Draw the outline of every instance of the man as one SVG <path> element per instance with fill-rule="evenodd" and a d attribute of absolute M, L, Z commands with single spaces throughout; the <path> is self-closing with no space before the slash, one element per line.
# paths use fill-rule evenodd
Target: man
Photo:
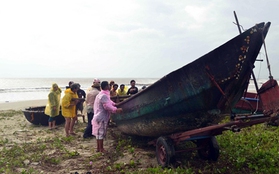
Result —
<path fill-rule="evenodd" d="M 93 83 L 92 88 L 89 93 L 87 93 L 86 101 L 87 115 L 88 120 L 88 124 L 84 132 L 84 133 L 83 137 L 86 138 L 92 137 L 92 125 L 91 121 L 92 121 L 94 115 L 94 111 L 93 109 L 96 96 L 99 94 L 100 90 L 100 80 L 98 79 L 94 79 Z"/>
<path fill-rule="evenodd" d="M 134 85 L 136 84 L 135 80 L 131 80 L 130 83 L 131 86 L 128 90 L 127 95 L 132 95 L 138 93 L 138 88 Z"/>
<path fill-rule="evenodd" d="M 120 97 L 122 96 L 127 96 L 127 86 L 126 86 L 123 84 L 121 84 L 119 89 L 117 91 L 118 96 L 120 96 L 119 98 L 119 102 L 123 101 L 124 99 L 129 97 L 129 96 L 124 98 L 124 97 Z"/>
<path fill-rule="evenodd" d="M 83 117 L 83 121 L 85 124 L 85 119 L 83 113 L 83 104 L 86 98 L 86 94 L 85 91 L 80 88 L 81 87 L 79 83 L 79 90 L 77 92 L 78 98 L 80 99 L 76 106 L 76 113 L 78 116 L 82 116 Z M 82 112 L 80 113 L 82 114 L 78 115 L 78 111 Z M 78 118 L 77 121 L 78 123 Z"/>
<path fill-rule="evenodd" d="M 69 81 L 68 85 L 70 86 L 66 86 L 66 89 L 70 88 L 70 87 L 74 82 L 73 81 Z"/>
<path fill-rule="evenodd" d="M 111 113 L 118 113 L 122 112 L 122 108 L 118 108 L 114 107 L 115 103 L 110 100 L 110 86 L 108 82 L 104 80 L 101 84 L 101 91 L 96 97 L 94 104 L 94 116 L 92 122 L 92 134 L 96 137 L 97 143 L 97 152 L 105 152 L 104 148 L 103 147 L 103 140 L 106 135 L 106 132 Z"/>
<path fill-rule="evenodd" d="M 93 81 L 93 85 L 92 83 L 91 87 L 89 87 L 86 91 L 86 93 L 88 93 L 92 90 L 94 89 L 94 84 L 95 78 Z M 101 87 L 98 88 L 101 90 Z M 100 81 L 99 78 L 98 80 Z"/>
<path fill-rule="evenodd" d="M 65 93 L 64 97 L 62 99 L 62 114 L 65 118 L 66 121 L 65 126 L 65 130 L 67 138 L 70 135 L 76 135 L 73 130 L 74 124 L 76 120 L 76 105 L 78 102 L 78 100 L 76 100 L 78 97 L 77 92 L 79 88 L 79 84 L 75 83 L 74 83 L 69 87 L 71 88 L 66 89 L 64 93 Z"/>
<path fill-rule="evenodd" d="M 110 90 L 112 90 L 113 86 L 115 83 L 112 79 L 109 84 L 110 86 Z"/>
<path fill-rule="evenodd" d="M 117 94 L 120 96 L 127 95 L 127 90 L 124 89 L 127 87 L 123 84 L 121 84 L 119 89 L 117 90 Z"/>
<path fill-rule="evenodd" d="M 110 91 L 110 96 L 113 97 L 118 95 L 117 92 L 118 84 L 114 84 L 112 89 Z"/>

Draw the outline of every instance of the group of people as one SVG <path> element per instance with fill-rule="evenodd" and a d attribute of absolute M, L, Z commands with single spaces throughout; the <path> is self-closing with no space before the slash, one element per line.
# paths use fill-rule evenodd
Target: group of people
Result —
<path fill-rule="evenodd" d="M 110 95 L 111 97 L 116 96 L 132 95 L 138 93 L 139 89 L 135 86 L 136 84 L 135 80 L 131 80 L 130 83 L 131 87 L 127 90 L 127 87 L 123 84 L 121 84 L 119 90 L 118 87 L 118 83 L 117 85 L 114 81 L 110 81 Z"/>
<path fill-rule="evenodd" d="M 86 92 L 80 88 L 80 84 L 70 81 L 64 92 L 61 103 L 60 100 L 62 91 L 56 83 L 52 84 L 50 92 L 48 96 L 48 102 L 45 110 L 45 114 L 50 116 L 49 119 L 49 129 L 56 129 L 55 117 L 59 115 L 60 107 L 60 102 L 61 104 L 62 114 L 65 119 L 65 130 L 66 136 L 75 135 L 74 128 L 75 123 L 77 119 L 77 109 L 83 111 L 83 102 L 86 101 L 86 106 L 88 123 L 83 136 L 85 138 L 95 136 L 97 141 L 97 152 L 105 152 L 103 145 L 103 140 L 106 134 L 107 127 L 109 122 L 111 113 L 118 113 L 122 112 L 122 108 L 117 108 L 117 106 L 110 98 L 111 96 L 124 95 L 132 95 L 138 93 L 138 88 L 134 85 L 136 84 L 135 80 L 131 80 L 130 83 L 131 87 L 127 90 L 125 89 L 125 85 L 121 84 L 119 89 L 117 91 L 118 85 L 113 82 L 103 81 L 102 82 L 98 79 L 94 79 L 93 84 Z"/>

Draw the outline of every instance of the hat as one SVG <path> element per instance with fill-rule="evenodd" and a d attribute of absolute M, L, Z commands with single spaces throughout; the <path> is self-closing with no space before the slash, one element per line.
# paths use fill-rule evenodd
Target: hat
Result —
<path fill-rule="evenodd" d="M 93 85 L 95 83 L 100 83 L 100 80 L 97 78 L 96 77 L 93 81 Z"/>
<path fill-rule="evenodd" d="M 59 86 L 55 83 L 53 83 L 52 86 L 52 88 L 58 87 Z"/>
<path fill-rule="evenodd" d="M 67 84 L 69 84 L 69 87 L 75 82 L 71 81 Z"/>
<path fill-rule="evenodd" d="M 96 78 L 93 80 L 93 84 L 92 87 L 100 87 L 100 80 Z"/>
<path fill-rule="evenodd" d="M 81 86 L 77 83 L 73 83 L 72 85 L 71 83 L 71 89 L 79 89 L 80 87 Z"/>
<path fill-rule="evenodd" d="M 115 83 L 112 79 L 109 84 L 111 85 L 115 84 Z"/>

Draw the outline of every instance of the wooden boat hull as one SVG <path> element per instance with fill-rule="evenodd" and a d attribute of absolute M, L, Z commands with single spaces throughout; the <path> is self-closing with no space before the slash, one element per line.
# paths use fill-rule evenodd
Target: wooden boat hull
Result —
<path fill-rule="evenodd" d="M 133 135 L 155 137 L 198 128 L 217 123 L 222 119 L 222 113 L 226 113 L 232 109 L 242 96 L 248 84 L 254 63 L 263 43 L 263 39 L 267 34 L 270 24 L 261 23 L 255 26 L 193 62 L 165 76 L 147 88 L 118 104 L 118 107 L 123 108 L 123 113 L 119 114 L 112 114 L 111 119 L 123 133 Z"/>
<path fill-rule="evenodd" d="M 25 117 L 29 122 L 33 124 L 38 125 L 48 126 L 48 122 L 49 116 L 45 114 L 44 115 L 45 106 L 41 106 L 37 107 L 32 107 L 26 108 L 26 109 L 21 112 L 23 112 Z M 59 125 L 64 123 L 65 122 L 65 118 L 62 115 L 60 110 L 60 114 L 56 117 L 56 125 Z"/>

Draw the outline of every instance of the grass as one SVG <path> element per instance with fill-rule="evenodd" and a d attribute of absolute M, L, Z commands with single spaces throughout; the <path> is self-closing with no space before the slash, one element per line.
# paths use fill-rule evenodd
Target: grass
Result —
<path fill-rule="evenodd" d="M 35 141 L 18 143 L 14 142 L 8 138 L 0 137 L 0 173 L 16 173 L 29 174 L 45 172 L 54 172 L 66 165 L 65 173 L 71 173 L 71 171 L 79 171 L 84 174 L 87 171 L 94 171 L 100 173 L 110 173 L 157 174 L 161 173 L 170 174 L 180 174 L 184 173 L 188 174 L 205 173 L 225 173 L 240 174 L 244 173 L 248 174 L 261 173 L 279 173 L 279 136 L 278 138 L 279 131 L 277 127 L 271 127 L 264 124 L 260 124 L 244 129 L 238 133 L 234 133 L 230 131 L 225 131 L 222 135 L 216 136 L 220 147 L 220 156 L 218 162 L 207 161 L 201 160 L 198 156 L 196 151 L 184 152 L 176 154 L 176 158 L 177 162 L 171 167 L 167 168 L 162 168 L 148 162 L 156 159 L 154 147 L 147 146 L 146 140 L 122 135 L 113 129 L 110 130 L 109 135 L 112 140 L 108 154 L 96 153 L 91 147 L 95 140 L 85 140 L 81 137 L 65 137 L 63 133 L 48 137 L 39 136 L 46 134 L 52 134 L 47 129 L 33 132 L 36 137 Z M 9 119 L 15 116 L 23 113 L 16 111 L 0 112 L 0 120 Z M 76 126 L 77 132 L 82 132 L 84 125 L 80 124 Z M 26 129 L 26 125 L 23 124 L 19 126 Z M 1 129 L 1 135 L 4 129 Z M 87 145 L 89 141 L 92 144 Z M 8 125 L 4 128 L 8 129 Z"/>
<path fill-rule="evenodd" d="M 231 162 L 234 166 L 234 170 L 240 172 L 244 170 L 250 171 L 256 173 L 279 173 L 278 165 L 279 159 L 279 150 L 277 145 L 279 140 L 277 136 L 279 132 L 277 127 L 268 127 L 263 124 L 259 125 L 256 125 L 242 130 L 242 132 L 237 134 L 233 134 L 232 132 L 226 132 L 221 136 L 218 137 L 222 151 L 222 155 Z"/>

